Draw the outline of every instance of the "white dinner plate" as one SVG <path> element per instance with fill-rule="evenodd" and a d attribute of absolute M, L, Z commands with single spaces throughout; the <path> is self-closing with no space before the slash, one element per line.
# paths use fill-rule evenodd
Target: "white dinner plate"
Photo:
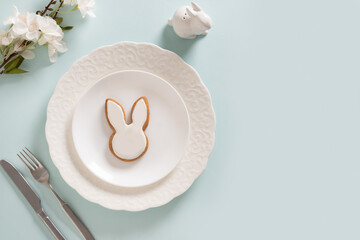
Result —
<path fill-rule="evenodd" d="M 86 167 L 95 175 L 106 182 L 123 187 L 137 187 L 152 184 L 171 172 L 184 155 L 187 145 L 189 133 L 189 119 L 186 107 L 180 95 L 169 83 L 154 75 L 143 71 L 121 71 L 106 76 L 93 85 L 81 98 L 76 107 L 72 124 L 72 133 L 75 147 L 80 158 Z M 149 142 L 147 152 L 140 158 L 131 162 L 125 162 L 116 158 L 109 149 L 109 139 L 113 132 L 106 119 L 105 110 L 105 101 L 108 97 L 120 103 L 125 110 L 126 118 L 129 119 L 131 108 L 135 101 L 142 96 L 147 97 L 150 111 L 149 123 L 145 131 Z"/>
<path fill-rule="evenodd" d="M 215 116 L 209 92 L 194 69 L 174 53 L 163 49 L 155 45 L 146 43 L 122 42 L 109 46 L 101 47 L 93 51 L 88 55 L 76 61 L 59 81 L 49 102 L 47 110 L 47 116 L 45 132 L 52 161 L 58 169 L 65 182 L 75 189 L 78 193 L 86 199 L 110 209 L 118 210 L 139 211 L 165 204 L 186 191 L 205 168 L 214 144 L 215 134 Z M 112 184 L 98 176 L 84 164 L 77 153 L 71 132 L 73 115 L 81 97 L 101 79 L 110 74 L 126 70 L 147 72 L 159 77 L 171 85 L 181 97 L 186 107 L 189 118 L 189 137 L 183 156 L 174 169 L 164 177 L 152 184 L 141 187 L 123 187 Z M 135 98 L 135 94 L 118 101 L 123 101 L 127 111 Z M 151 117 L 149 124 L 149 135 L 150 133 L 150 124 L 157 125 Z M 149 141 L 149 146 L 156 143 Z M 150 134 L 155 137 L 154 133 Z"/>

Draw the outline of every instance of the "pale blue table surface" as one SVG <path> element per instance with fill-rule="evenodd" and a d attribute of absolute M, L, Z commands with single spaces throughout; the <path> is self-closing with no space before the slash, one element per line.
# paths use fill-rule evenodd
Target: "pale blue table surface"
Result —
<path fill-rule="evenodd" d="M 199 5 L 213 18 L 213 28 L 206 37 L 194 40 L 183 40 L 176 37 L 171 28 L 166 27 L 167 20 L 177 7 L 189 3 L 185 1 L 124 1 L 96 0 L 96 18 L 82 20 L 78 12 L 68 14 L 65 22 L 76 26 L 64 36 L 69 51 L 60 56 L 57 63 L 50 65 L 45 47 L 36 53 L 36 59 L 25 63 L 22 68 L 29 70 L 29 74 L 0 77 L 0 158 L 10 161 L 24 174 L 41 198 L 46 211 L 68 239 L 82 239 L 48 190 L 35 182 L 15 155 L 23 146 L 27 146 L 40 156 L 51 173 L 51 182 L 60 195 L 73 207 L 97 239 L 178 239 L 311 240 L 360 239 L 360 70 L 360 1 L 309 0 L 295 1 L 282 0 L 198 1 Z M 50 159 L 44 132 L 47 104 L 57 82 L 74 61 L 98 47 L 121 41 L 150 42 L 177 53 L 197 70 L 211 93 L 217 117 L 216 142 L 206 169 L 187 192 L 164 206 L 140 212 L 112 211 L 83 199 L 63 181 Z M 6 176 L 0 170 L 0 239 L 52 239 L 50 234 Z M 48 1 L 32 0 L 1 0 L 0 19 L 4 19 L 12 13 L 12 4 L 16 4 L 21 11 L 41 8 Z"/>

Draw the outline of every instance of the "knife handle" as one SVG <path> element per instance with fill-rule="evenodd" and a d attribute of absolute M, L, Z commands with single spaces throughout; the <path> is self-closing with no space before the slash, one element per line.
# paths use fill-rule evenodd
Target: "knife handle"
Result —
<path fill-rule="evenodd" d="M 42 208 L 41 210 L 38 214 L 38 215 L 44 223 L 46 226 L 50 231 L 56 240 L 65 240 L 64 236 L 62 235 L 50 219 L 44 211 Z"/>

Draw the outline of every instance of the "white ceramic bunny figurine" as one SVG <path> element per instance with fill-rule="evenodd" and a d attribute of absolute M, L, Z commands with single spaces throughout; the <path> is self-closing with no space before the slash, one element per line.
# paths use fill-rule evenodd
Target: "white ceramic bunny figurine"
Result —
<path fill-rule="evenodd" d="M 123 107 L 119 103 L 112 99 L 107 99 L 105 103 L 105 110 L 108 123 L 114 132 L 111 136 L 109 142 L 109 147 L 112 153 L 119 159 L 125 161 L 132 161 L 138 159 L 147 151 L 148 145 L 148 139 L 144 132 L 148 125 L 149 119 L 149 105 L 146 97 L 140 97 L 133 105 L 131 111 L 131 123 L 127 125 L 126 116 Z"/>
<path fill-rule="evenodd" d="M 173 18 L 168 20 L 168 24 L 174 28 L 174 30 L 179 37 L 187 39 L 194 39 L 198 35 L 206 35 L 211 27 L 211 23 L 212 23 L 211 19 L 196 3 L 192 2 L 192 8 L 189 6 L 183 6 L 178 9 L 174 14 Z"/>

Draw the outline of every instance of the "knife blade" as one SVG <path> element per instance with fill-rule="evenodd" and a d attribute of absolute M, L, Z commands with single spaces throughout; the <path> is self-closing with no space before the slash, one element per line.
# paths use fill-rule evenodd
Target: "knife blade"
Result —
<path fill-rule="evenodd" d="M 4 160 L 0 160 L 0 165 L 15 184 L 20 191 L 31 206 L 47 227 L 51 232 L 55 239 L 61 240 L 65 240 L 65 239 L 44 211 L 41 205 L 41 201 L 40 199 L 28 183 L 20 173 L 16 169 L 12 164 Z"/>

